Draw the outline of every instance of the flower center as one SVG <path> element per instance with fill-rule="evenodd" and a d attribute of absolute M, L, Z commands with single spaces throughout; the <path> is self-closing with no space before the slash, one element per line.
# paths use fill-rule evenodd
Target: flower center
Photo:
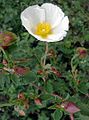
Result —
<path fill-rule="evenodd" d="M 37 24 L 35 34 L 41 36 L 43 38 L 47 38 L 49 34 L 52 34 L 52 28 L 50 24 L 46 22 L 42 22 L 44 23 L 38 23 L 38 26 Z"/>

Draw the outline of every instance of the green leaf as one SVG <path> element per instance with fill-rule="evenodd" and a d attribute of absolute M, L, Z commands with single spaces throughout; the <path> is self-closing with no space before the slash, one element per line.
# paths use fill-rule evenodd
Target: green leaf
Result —
<path fill-rule="evenodd" d="M 52 115 L 54 120 L 60 120 L 62 116 L 62 112 L 61 111 L 57 109 Z"/>
<path fill-rule="evenodd" d="M 4 66 L 4 65 L 0 63 L 0 68 L 1 70 Z"/>
<path fill-rule="evenodd" d="M 75 120 L 89 120 L 89 116 L 83 115 L 84 114 L 79 114 L 78 118 Z"/>
<path fill-rule="evenodd" d="M 52 93 L 53 91 L 53 86 L 51 81 L 48 81 L 46 85 L 46 89 L 48 93 Z"/>
<path fill-rule="evenodd" d="M 57 107 L 56 106 L 58 105 L 53 105 L 48 108 L 49 109 L 56 109 Z"/>
<path fill-rule="evenodd" d="M 31 71 L 29 72 L 25 75 L 23 77 L 23 83 L 25 84 L 35 81 L 37 76 L 36 75 L 34 72 Z"/>
<path fill-rule="evenodd" d="M 46 114 L 42 112 L 39 116 L 38 119 L 39 120 L 49 120 L 49 119 L 46 115 Z"/>
<path fill-rule="evenodd" d="M 2 103 L 1 105 L 0 103 L 0 108 L 3 107 L 9 106 L 7 107 L 12 106 L 15 104 L 11 103 Z"/>
<path fill-rule="evenodd" d="M 88 92 L 88 88 L 86 84 L 87 83 L 83 83 L 83 82 L 79 84 L 79 88 L 78 86 L 80 92 L 84 94 L 87 94 Z"/>

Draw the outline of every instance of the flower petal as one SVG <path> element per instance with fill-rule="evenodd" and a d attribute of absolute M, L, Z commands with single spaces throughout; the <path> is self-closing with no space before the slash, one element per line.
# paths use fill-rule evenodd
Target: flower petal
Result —
<path fill-rule="evenodd" d="M 62 31 L 58 34 L 50 35 L 46 38 L 43 38 L 30 32 L 30 34 L 36 38 L 37 39 L 41 41 L 48 42 L 55 42 L 60 41 L 66 36 L 67 32 L 66 31 Z"/>
<path fill-rule="evenodd" d="M 33 30 L 38 23 L 45 21 L 45 13 L 44 9 L 42 9 L 37 5 L 33 5 L 35 6 L 31 6 L 25 9 L 21 14 L 21 18 L 23 26 L 28 30 L 28 32 Z"/>
<path fill-rule="evenodd" d="M 53 30 L 54 35 L 56 33 L 57 34 L 61 32 L 62 31 L 68 31 L 69 27 L 69 20 L 67 16 L 65 16 L 62 20 L 60 24 L 59 22 L 59 25 L 53 29 Z"/>
<path fill-rule="evenodd" d="M 60 31 L 59 33 L 51 35 L 48 36 L 49 42 L 55 42 L 60 41 L 66 36 L 67 32 L 65 31 Z"/>
<path fill-rule="evenodd" d="M 69 29 L 69 21 L 68 16 L 65 16 L 62 21 L 61 24 L 62 29 L 66 31 L 70 30 Z"/>
<path fill-rule="evenodd" d="M 45 16 L 46 14 L 45 19 L 46 17 L 46 22 L 50 23 L 52 25 L 52 29 L 53 28 L 59 24 L 64 16 L 64 14 L 60 8 L 53 4 L 49 3 L 45 3 L 40 7 L 44 9 L 45 9 Z"/>

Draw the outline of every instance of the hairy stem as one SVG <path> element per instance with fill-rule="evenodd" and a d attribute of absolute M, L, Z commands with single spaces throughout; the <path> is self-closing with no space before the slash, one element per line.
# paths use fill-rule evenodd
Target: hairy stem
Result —
<path fill-rule="evenodd" d="M 46 41 L 45 53 L 43 57 L 41 59 L 41 65 L 44 66 L 46 65 L 46 61 L 48 52 L 48 43 Z"/>
<path fill-rule="evenodd" d="M 74 120 L 74 118 L 73 114 L 70 114 L 70 119 L 73 120 Z"/>
<path fill-rule="evenodd" d="M 3 48 L 1 46 L 0 49 L 3 53 L 7 61 L 8 61 L 8 58 Z"/>
<path fill-rule="evenodd" d="M 45 54 L 43 65 L 44 64 L 45 67 L 47 57 L 48 49 L 48 43 L 46 42 Z"/>

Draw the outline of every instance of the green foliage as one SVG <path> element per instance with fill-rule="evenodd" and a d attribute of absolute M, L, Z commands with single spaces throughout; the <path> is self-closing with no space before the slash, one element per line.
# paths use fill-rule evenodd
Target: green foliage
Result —
<path fill-rule="evenodd" d="M 0 120 L 57 120 L 65 120 L 68 115 L 69 115 L 61 105 L 64 101 L 71 101 L 75 103 L 80 108 L 80 112 L 74 114 L 75 120 L 89 120 L 89 26 L 89 2 L 86 0 L 29 0 L 0 0 L 0 32 L 7 31 L 14 32 L 17 36 L 17 41 L 6 49 L 5 51 L 0 50 Z M 44 68 L 41 64 L 41 59 L 44 55 L 45 49 L 45 45 L 43 42 L 39 42 L 33 37 L 22 27 L 20 19 L 20 15 L 23 10 L 30 5 L 37 4 L 41 4 L 45 2 L 50 2 L 56 4 L 62 8 L 69 17 L 70 21 L 70 29 L 66 38 L 62 41 L 54 43 L 49 43 L 49 50 L 52 49 L 55 54 L 51 57 L 47 56 L 46 65 Z M 87 49 L 87 55 L 81 58 L 79 54 L 76 49 L 79 47 L 83 47 Z M 18 74 L 18 71 L 13 71 L 15 67 L 21 67 L 23 73 L 23 68 L 30 68 L 27 72 L 23 74 Z M 25 112 L 25 116 L 20 116 L 19 110 L 23 110 Z M 21 97 L 19 100 L 18 95 L 21 93 L 23 93 L 24 101 Z M 7 65 L 3 64 L 2 60 L 7 60 Z M 51 70 L 51 67 L 55 67 L 56 73 Z M 61 77 L 58 77 L 57 73 L 61 73 Z M 16 112 L 15 107 L 18 106 L 18 110 Z M 27 105 L 27 109 L 23 106 Z"/>
<path fill-rule="evenodd" d="M 53 119 L 56 120 L 60 120 L 62 116 L 62 112 L 60 110 L 56 110 L 53 114 Z"/>

